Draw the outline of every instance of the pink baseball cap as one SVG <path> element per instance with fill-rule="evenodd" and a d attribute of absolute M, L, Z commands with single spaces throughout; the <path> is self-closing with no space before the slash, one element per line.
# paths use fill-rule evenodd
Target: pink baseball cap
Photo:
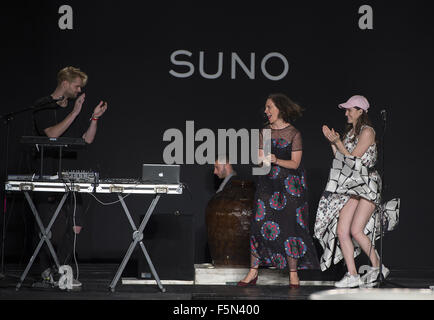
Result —
<path fill-rule="evenodd" d="M 340 104 L 339 105 L 340 108 L 343 108 L 348 109 L 354 107 L 358 107 L 366 111 L 367 112 L 370 106 L 368 101 L 364 96 L 358 95 L 354 95 L 356 96 L 352 96 L 347 102 Z"/>

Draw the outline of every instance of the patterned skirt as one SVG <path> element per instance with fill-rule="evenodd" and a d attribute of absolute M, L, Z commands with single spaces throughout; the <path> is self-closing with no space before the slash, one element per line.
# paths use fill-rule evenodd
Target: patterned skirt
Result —
<path fill-rule="evenodd" d="M 321 198 L 318 207 L 314 229 L 314 237 L 318 239 L 324 251 L 320 260 L 321 270 L 326 270 L 331 266 L 332 262 L 336 264 L 343 259 L 343 255 L 338 244 L 337 227 L 340 211 L 351 197 L 361 197 L 373 202 L 376 207 L 363 232 L 374 242 L 380 237 L 380 218 L 382 215 L 383 232 L 394 230 L 399 221 L 399 217 L 400 199 L 393 199 L 385 203 L 381 203 L 381 179 L 377 171 L 370 169 L 362 164 L 362 159 L 351 156 L 346 156 L 338 151 L 333 162 L 326 189 Z M 360 255 L 361 249 L 357 242 L 353 241 L 355 250 L 354 257 Z"/>
<path fill-rule="evenodd" d="M 255 265 L 272 266 L 282 270 L 289 267 L 288 262 L 290 258 L 295 259 L 295 269 L 319 269 L 319 263 L 313 241 L 308 230 L 308 216 L 309 210 L 306 197 L 307 188 L 305 175 L 303 169 L 293 170 L 277 166 L 273 166 L 269 175 L 259 177 L 255 195 L 256 207 L 256 212 L 251 223 L 251 254 L 257 258 Z"/>

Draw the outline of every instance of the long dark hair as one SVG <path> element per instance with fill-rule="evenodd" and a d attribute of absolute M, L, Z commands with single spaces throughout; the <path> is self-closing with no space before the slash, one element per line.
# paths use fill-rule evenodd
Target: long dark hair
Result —
<path fill-rule="evenodd" d="M 363 112 L 360 117 L 359 117 L 355 126 L 352 125 L 347 123 L 344 133 L 345 137 L 351 130 L 354 126 L 354 138 L 350 140 L 355 140 L 356 137 L 360 135 L 361 129 L 364 125 L 365 125 L 369 126 L 373 128 L 373 126 L 368 114 L 364 109 Z M 355 109 L 360 110 L 362 109 L 358 107 L 354 107 Z"/>
<path fill-rule="evenodd" d="M 304 109 L 285 95 L 280 93 L 270 94 L 267 99 L 272 100 L 275 105 L 279 110 L 279 117 L 287 123 L 291 123 L 295 121 L 302 116 Z M 268 120 L 266 124 L 267 125 L 269 124 Z"/>

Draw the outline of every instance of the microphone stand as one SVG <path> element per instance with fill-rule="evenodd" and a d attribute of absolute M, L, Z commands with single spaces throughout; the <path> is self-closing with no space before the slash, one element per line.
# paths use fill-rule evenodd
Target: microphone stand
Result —
<path fill-rule="evenodd" d="M 5 179 L 9 178 L 8 177 L 9 140 L 10 130 L 10 124 L 16 115 L 30 111 L 36 110 L 46 106 L 48 104 L 58 100 L 52 99 L 52 101 L 49 100 L 39 104 L 36 106 L 32 106 L 13 112 L 8 113 L 0 116 L 0 118 L 6 127 L 5 142 Z M 5 278 L 5 262 L 4 264 L 5 256 L 5 251 L 6 229 L 7 200 L 6 193 L 3 187 L 2 193 L 3 195 L 3 208 L 2 231 L 2 239 L 1 258 L 1 262 L 0 279 Z"/>
<path fill-rule="evenodd" d="M 383 231 L 383 210 L 380 210 L 380 259 L 379 274 L 375 280 L 377 288 L 379 288 L 388 284 L 397 287 L 405 288 L 403 287 L 405 286 L 398 284 L 385 280 L 383 273 Z M 382 194 L 384 195 L 386 190 L 385 175 L 385 161 L 384 163 L 385 155 L 385 136 L 387 125 L 387 111 L 382 109 L 381 113 L 381 117 L 383 121 L 382 140 L 381 146 L 382 156 Z"/>

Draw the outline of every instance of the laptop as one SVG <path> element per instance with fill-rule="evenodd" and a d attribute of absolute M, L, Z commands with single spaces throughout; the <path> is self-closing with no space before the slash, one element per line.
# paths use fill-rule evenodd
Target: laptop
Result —
<path fill-rule="evenodd" d="M 155 184 L 179 184 L 180 174 L 180 165 L 151 164 L 142 164 L 142 181 Z"/>

